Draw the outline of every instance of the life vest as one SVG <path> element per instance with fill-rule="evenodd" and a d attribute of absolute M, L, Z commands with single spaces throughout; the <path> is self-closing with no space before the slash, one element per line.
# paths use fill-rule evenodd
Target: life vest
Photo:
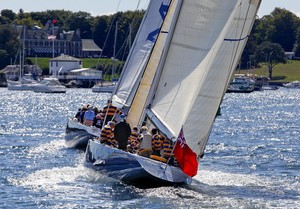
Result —
<path fill-rule="evenodd" d="M 166 158 L 155 155 L 150 155 L 150 158 L 164 163 L 167 163 L 167 159 Z"/>

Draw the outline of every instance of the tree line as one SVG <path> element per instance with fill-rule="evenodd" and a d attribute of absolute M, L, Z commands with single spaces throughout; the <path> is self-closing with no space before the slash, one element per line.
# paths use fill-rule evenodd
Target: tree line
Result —
<path fill-rule="evenodd" d="M 125 51 L 126 44 L 130 44 L 128 40 L 133 40 L 137 32 L 145 11 L 141 10 L 134 11 L 118 12 L 112 15 L 94 16 L 87 12 L 80 11 L 78 12 L 74 12 L 63 10 L 49 10 L 42 12 L 24 12 L 21 8 L 17 14 L 11 10 L 5 9 L 1 11 L 0 22 L 0 70 L 12 61 L 10 59 L 15 57 L 20 43 L 17 32 L 14 26 L 19 25 L 24 25 L 29 28 L 43 28 L 44 26 L 49 20 L 55 23 L 55 26 L 59 27 L 61 31 L 75 31 L 80 28 L 82 39 L 93 39 L 96 44 L 103 50 L 103 56 L 112 57 L 114 49 L 114 37 L 116 22 L 118 22 L 117 35 L 118 36 L 116 46 L 117 59 L 121 60 L 125 60 L 129 50 Z"/>
<path fill-rule="evenodd" d="M 48 20 L 55 20 L 55 25 L 66 31 L 75 30 L 79 28 L 81 32 L 81 38 L 88 39 L 93 39 L 98 46 L 103 49 L 103 54 L 110 58 L 113 53 L 114 35 L 107 35 L 115 32 L 115 22 L 118 21 L 118 26 L 117 51 L 123 47 L 128 37 L 130 26 L 133 40 L 137 32 L 140 23 L 143 17 L 145 10 L 120 12 L 111 15 L 93 16 L 90 13 L 81 11 L 77 12 L 73 12 L 64 10 L 49 10 L 41 12 L 24 12 L 21 8 L 17 14 L 11 10 L 5 9 L 1 11 L 0 22 L 0 70 L 12 61 L 10 59 L 16 55 L 19 45 L 17 34 L 13 26 L 16 25 L 25 25 L 28 27 L 35 27 L 33 26 L 43 27 Z M 256 19 L 243 54 L 241 58 L 240 68 L 244 68 L 255 67 L 260 64 L 266 64 L 269 69 L 270 79 L 272 76 L 272 69 L 276 64 L 285 62 L 285 52 L 294 52 L 296 57 L 300 57 L 300 18 L 288 10 L 280 8 L 275 8 L 271 14 Z M 125 60 L 128 53 L 117 59 Z"/>

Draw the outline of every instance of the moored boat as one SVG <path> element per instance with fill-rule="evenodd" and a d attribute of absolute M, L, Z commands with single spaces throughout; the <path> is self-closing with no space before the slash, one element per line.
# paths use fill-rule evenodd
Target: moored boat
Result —
<path fill-rule="evenodd" d="M 287 88 L 300 89 L 300 81 L 292 81 L 292 82 L 285 84 L 282 85 Z"/>
<path fill-rule="evenodd" d="M 8 90 L 21 91 L 25 91 L 32 90 L 32 86 L 37 83 L 37 81 L 32 79 L 30 79 L 24 78 L 23 76 L 18 78 L 20 79 L 17 81 L 15 81 L 7 80 L 7 86 Z"/>
<path fill-rule="evenodd" d="M 260 88 L 262 88 L 262 90 L 277 90 L 279 87 L 276 85 L 264 85 Z"/>
<path fill-rule="evenodd" d="M 250 93 L 254 91 L 255 89 L 255 80 L 249 76 L 242 74 L 236 74 L 234 77 L 234 78 L 230 83 L 227 89 L 227 93 Z"/>
<path fill-rule="evenodd" d="M 115 83 L 110 83 L 112 84 L 97 84 L 92 87 L 92 92 L 108 93 L 112 93 L 116 85 Z"/>
<path fill-rule="evenodd" d="M 67 90 L 65 86 L 63 86 L 57 78 L 53 77 L 48 77 L 50 78 L 45 78 L 39 82 L 35 83 L 31 85 L 31 90 L 32 90 L 37 93 L 66 93 Z"/>

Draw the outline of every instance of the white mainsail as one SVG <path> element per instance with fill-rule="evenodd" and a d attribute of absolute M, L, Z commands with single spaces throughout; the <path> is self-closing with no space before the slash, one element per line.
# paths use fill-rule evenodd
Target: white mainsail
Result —
<path fill-rule="evenodd" d="M 124 67 L 117 86 L 113 94 L 113 102 L 122 106 L 130 106 L 138 86 L 138 82 L 141 77 L 143 73 L 153 46 L 156 40 L 161 27 L 165 17 L 165 14 L 168 9 L 171 0 L 158 0 L 154 1 L 150 1 L 149 5 L 137 34 L 131 50 Z"/>
<path fill-rule="evenodd" d="M 147 114 L 153 123 L 161 129 L 168 130 L 164 133 L 170 138 L 177 137 L 182 127 L 183 127 L 188 146 L 198 155 L 202 155 L 209 134 L 218 108 L 220 104 L 230 77 L 240 57 L 247 39 L 240 39 L 248 35 L 256 15 L 261 0 L 229 0 L 225 1 L 213 0 L 183 0 L 180 6 L 180 13 L 174 26 L 175 28 L 168 48 L 166 57 L 163 61 L 161 72 L 158 78 L 157 85 L 153 99 L 149 104 L 150 108 Z M 230 37 L 233 41 L 227 41 Z"/>
<path fill-rule="evenodd" d="M 226 92 L 227 86 L 233 73 L 237 66 L 247 41 L 256 17 L 257 12 L 261 2 L 261 0 L 243 0 L 239 2 L 234 14 L 234 18 L 229 27 L 229 29 L 212 65 L 201 88 L 201 92 L 198 96 L 194 106 L 190 113 L 194 111 L 202 117 L 194 117 L 191 113 L 185 124 L 185 135 L 188 140 L 188 142 L 195 152 L 201 156 L 203 156 L 205 147 L 215 118 L 216 113 L 224 95 Z M 194 120 L 197 120 L 200 127 L 198 134 L 189 130 L 197 127 Z M 196 112 L 195 109 L 199 109 Z"/>

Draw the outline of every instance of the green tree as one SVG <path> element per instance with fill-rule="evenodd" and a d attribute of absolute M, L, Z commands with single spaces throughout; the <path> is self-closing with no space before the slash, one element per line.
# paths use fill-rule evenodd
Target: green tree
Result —
<path fill-rule="evenodd" d="M 294 45 L 293 52 L 294 52 L 296 57 L 300 57 L 300 26 L 297 31 L 296 41 Z"/>
<path fill-rule="evenodd" d="M 284 9 L 279 8 L 275 8 L 275 10 L 271 13 L 270 18 L 269 16 L 271 25 L 267 28 L 267 39 L 271 42 L 280 44 L 284 49 L 286 51 L 292 51 L 296 40 L 297 29 L 299 25 L 298 22 L 298 18 L 296 15 L 289 11 Z"/>
<path fill-rule="evenodd" d="M 19 41 L 17 37 L 17 34 L 10 25 L 0 25 L 0 58 L 1 56 L 0 63 L 0 69 L 4 68 L 6 65 L 10 64 L 11 59 L 15 57 L 19 45 Z"/>
<path fill-rule="evenodd" d="M 90 38 L 92 38 L 92 26 L 93 18 L 90 13 L 80 11 L 79 12 L 73 13 L 66 21 L 66 25 L 69 30 L 75 30 L 80 29 L 81 34 L 81 38 L 85 39 Z"/>
<path fill-rule="evenodd" d="M 105 40 L 106 40 L 107 33 L 109 22 L 109 16 L 99 16 L 95 18 L 94 21 L 93 26 L 94 24 L 93 31 L 93 38 L 96 44 L 102 49 L 103 49 Z"/>
<path fill-rule="evenodd" d="M 1 17 L 7 21 L 7 23 L 11 23 L 16 17 L 16 15 L 12 10 L 6 9 L 4 10 L 2 10 L 1 13 Z"/>
<path fill-rule="evenodd" d="M 270 80 L 272 79 L 272 73 L 275 66 L 280 63 L 286 63 L 284 50 L 280 44 L 268 42 L 264 42 L 258 46 L 254 56 L 253 55 L 254 61 L 258 62 L 256 63 L 261 63 L 267 66 Z"/>
<path fill-rule="evenodd" d="M 251 65 L 255 65 L 257 63 L 252 63 L 253 57 L 253 51 L 254 53 L 257 47 L 258 43 L 258 41 L 256 40 L 260 39 L 260 34 L 258 30 L 258 26 L 260 23 L 260 19 L 256 19 L 250 35 L 242 55 L 240 65 L 239 67 L 243 69 L 245 69 L 252 66 L 248 66 L 250 61 Z"/>

